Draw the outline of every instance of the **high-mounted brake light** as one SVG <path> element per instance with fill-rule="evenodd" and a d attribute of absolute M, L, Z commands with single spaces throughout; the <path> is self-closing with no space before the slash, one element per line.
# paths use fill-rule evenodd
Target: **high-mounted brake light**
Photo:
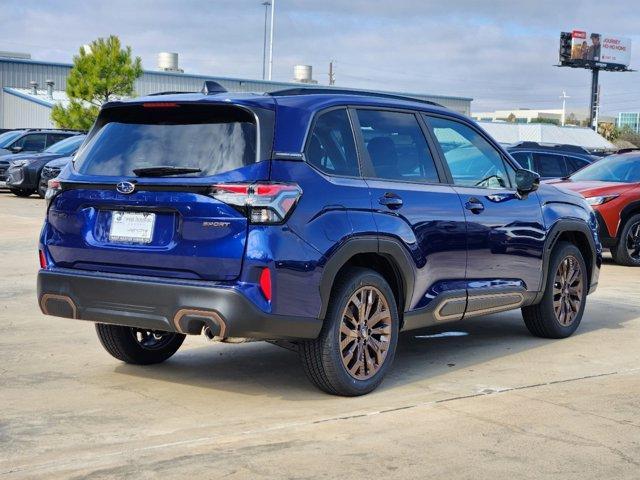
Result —
<path fill-rule="evenodd" d="M 178 103 L 172 102 L 148 102 L 141 105 L 145 108 L 172 108 L 179 107 Z"/>
<path fill-rule="evenodd" d="M 302 194 L 301 188 L 296 183 L 268 183 L 233 183 L 217 184 L 212 186 L 212 196 L 220 201 L 239 208 L 246 214 L 252 223 L 261 224 L 275 224 L 283 222 L 295 206 Z"/>

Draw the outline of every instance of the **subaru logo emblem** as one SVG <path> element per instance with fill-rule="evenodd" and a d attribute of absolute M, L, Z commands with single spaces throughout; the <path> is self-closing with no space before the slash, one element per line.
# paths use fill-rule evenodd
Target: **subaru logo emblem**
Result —
<path fill-rule="evenodd" d="M 133 193 L 135 189 L 135 185 L 134 184 L 130 182 L 122 181 L 123 182 L 119 182 L 116 186 L 116 190 L 121 193 L 124 194 L 129 194 Z"/>

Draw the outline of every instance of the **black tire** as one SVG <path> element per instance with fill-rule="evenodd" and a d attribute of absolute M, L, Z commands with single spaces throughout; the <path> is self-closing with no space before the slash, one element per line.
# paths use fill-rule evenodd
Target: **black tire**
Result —
<path fill-rule="evenodd" d="M 32 189 L 26 189 L 10 188 L 10 192 L 19 197 L 27 197 L 31 196 L 34 192 L 34 190 Z"/>
<path fill-rule="evenodd" d="M 396 350 L 399 327 L 399 318 L 397 306 L 393 293 L 385 279 L 375 271 L 363 268 L 350 268 L 337 279 L 333 288 L 322 330 L 318 338 L 311 341 L 300 342 L 298 350 L 306 375 L 320 389 L 331 394 L 345 396 L 357 396 L 371 392 L 380 384 L 393 362 Z M 341 327 L 345 328 L 349 320 L 344 315 L 348 306 L 353 317 L 367 318 L 367 313 L 361 314 L 359 310 L 353 309 L 352 297 L 358 295 L 366 296 L 369 291 L 367 303 L 370 323 L 368 329 L 366 321 L 351 329 L 352 336 L 348 337 L 341 332 Z M 349 372 L 347 359 L 343 360 L 343 354 L 348 356 L 348 351 L 352 352 L 351 361 L 360 363 L 361 367 L 354 373 Z M 380 362 L 374 352 L 385 352 Z M 346 344 L 341 347 L 341 342 L 351 342 Z M 361 378 L 356 378 L 358 370 Z"/>
<path fill-rule="evenodd" d="M 618 243 L 611 251 L 614 261 L 618 264 L 626 266 L 640 266 L 640 213 L 629 218 L 621 229 Z"/>
<path fill-rule="evenodd" d="M 185 335 L 176 333 L 149 331 L 123 326 L 96 323 L 96 331 L 100 342 L 107 352 L 117 359 L 130 364 L 146 365 L 160 363 L 168 359 L 178 350 L 185 339 Z M 147 343 L 140 340 L 141 335 L 146 335 Z M 157 336 L 160 340 L 153 342 Z"/>
<path fill-rule="evenodd" d="M 525 324 L 529 331 L 535 336 L 555 339 L 568 337 L 574 333 L 580 324 L 584 311 L 588 289 L 588 273 L 584 259 L 579 249 L 573 244 L 566 242 L 559 242 L 554 248 L 550 259 L 544 295 L 538 304 L 521 308 Z M 561 321 L 562 313 L 557 313 L 554 301 L 562 302 L 562 288 L 558 289 L 561 293 L 555 293 L 554 299 L 554 286 L 561 285 L 556 279 L 561 263 L 566 260 L 580 269 L 581 287 L 580 294 L 572 295 L 572 299 L 579 299 L 580 303 L 576 310 L 571 310 L 573 317 L 570 323 L 563 324 Z"/>
<path fill-rule="evenodd" d="M 46 195 L 46 188 L 42 188 L 39 186 L 37 190 L 37 194 L 38 194 L 40 198 L 44 199 Z"/>

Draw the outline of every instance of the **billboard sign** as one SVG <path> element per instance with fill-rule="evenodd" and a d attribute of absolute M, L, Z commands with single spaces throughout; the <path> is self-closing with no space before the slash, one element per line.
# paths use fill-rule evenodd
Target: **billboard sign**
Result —
<path fill-rule="evenodd" d="M 576 30 L 571 31 L 571 43 L 570 58 L 563 63 L 573 66 L 583 66 L 588 67 L 597 66 L 602 67 L 625 68 L 629 66 L 631 53 L 631 40 L 620 36 Z"/>

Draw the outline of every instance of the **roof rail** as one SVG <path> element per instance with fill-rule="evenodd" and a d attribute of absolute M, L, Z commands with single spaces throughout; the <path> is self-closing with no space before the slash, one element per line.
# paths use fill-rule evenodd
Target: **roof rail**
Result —
<path fill-rule="evenodd" d="M 28 132 L 41 131 L 65 132 L 71 132 L 86 133 L 86 131 L 84 130 L 75 129 L 59 128 L 26 128 L 22 130 L 24 130 Z"/>
<path fill-rule="evenodd" d="M 411 101 L 446 108 L 442 105 L 434 102 L 413 97 L 373 91 L 331 88 L 313 87 L 298 87 L 294 88 L 291 88 L 269 92 L 265 94 L 276 97 L 281 96 L 295 96 L 302 95 L 325 94 L 351 95 L 368 96 L 398 100 Z"/>
<path fill-rule="evenodd" d="M 562 150 L 570 152 L 580 153 L 584 153 L 589 154 L 590 152 L 585 148 L 577 145 L 565 144 L 559 144 L 545 143 L 530 141 L 521 141 L 511 145 L 512 148 L 530 148 L 553 149 Z"/>
<path fill-rule="evenodd" d="M 622 148 L 616 151 L 615 153 L 617 154 L 621 154 L 633 152 L 640 151 L 640 148 L 636 147 L 632 148 L 631 147 L 629 148 Z"/>

